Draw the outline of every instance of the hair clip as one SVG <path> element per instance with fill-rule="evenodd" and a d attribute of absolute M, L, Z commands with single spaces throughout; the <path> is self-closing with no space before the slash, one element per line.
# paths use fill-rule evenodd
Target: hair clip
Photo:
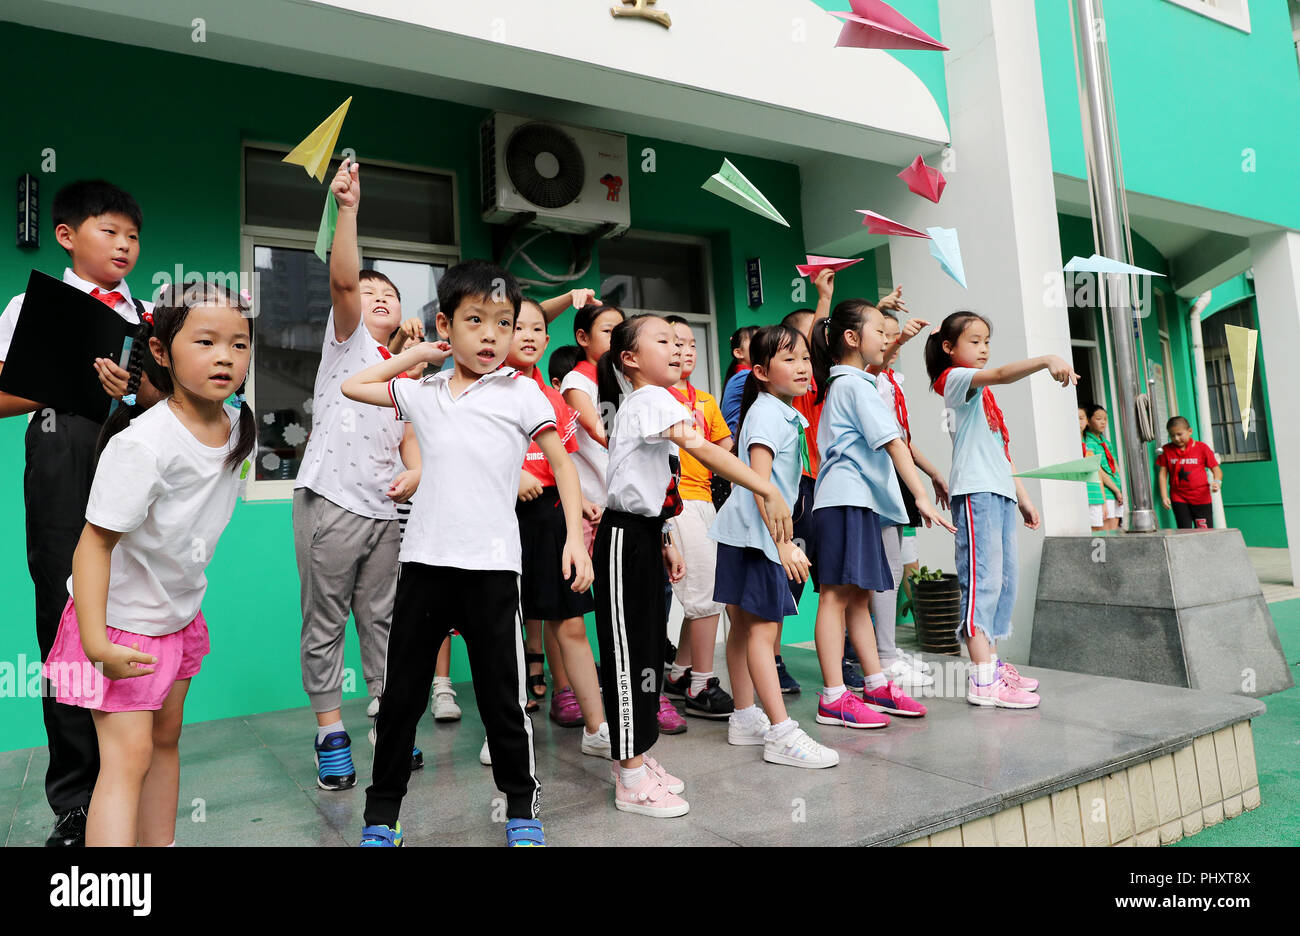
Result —
<path fill-rule="evenodd" d="M 122 396 L 121 401 L 125 406 L 135 406 L 137 401 L 136 394 L 128 394 Z"/>
<path fill-rule="evenodd" d="M 142 311 L 141 317 L 144 322 L 151 326 L 154 326 L 154 318 L 153 314 L 150 310 L 146 309 Z"/>
<path fill-rule="evenodd" d="M 237 403 L 242 406 L 246 404 L 246 398 L 244 393 L 237 393 L 235 398 Z"/>

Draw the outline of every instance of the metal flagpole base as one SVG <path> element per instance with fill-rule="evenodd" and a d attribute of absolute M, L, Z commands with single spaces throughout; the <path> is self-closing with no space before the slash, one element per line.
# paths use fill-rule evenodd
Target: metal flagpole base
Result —
<path fill-rule="evenodd" d="M 1129 532 L 1138 532 L 1145 533 L 1157 531 L 1157 524 L 1154 510 L 1132 510 L 1128 518 L 1127 528 Z"/>

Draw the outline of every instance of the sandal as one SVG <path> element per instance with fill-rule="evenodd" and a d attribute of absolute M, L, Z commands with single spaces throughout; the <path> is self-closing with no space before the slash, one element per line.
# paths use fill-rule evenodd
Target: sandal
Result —
<path fill-rule="evenodd" d="M 530 692 L 530 696 L 525 708 L 525 712 L 534 712 L 540 708 L 540 700 L 545 699 L 547 686 L 544 668 L 541 672 L 528 674 L 528 680 Z M 535 664 L 544 667 L 544 654 L 525 652 L 526 664 L 530 667 Z"/>
<path fill-rule="evenodd" d="M 539 820 L 529 819 L 510 819 L 506 825 L 507 847 L 545 847 L 546 843 L 542 825 Z"/>

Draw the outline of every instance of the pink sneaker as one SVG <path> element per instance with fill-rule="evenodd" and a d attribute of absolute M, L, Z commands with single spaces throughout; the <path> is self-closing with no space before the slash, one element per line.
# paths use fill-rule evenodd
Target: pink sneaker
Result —
<path fill-rule="evenodd" d="M 685 815 L 689 810 L 689 804 L 679 796 L 669 791 L 661 777 L 654 770 L 647 769 L 642 783 L 632 790 L 622 785 L 621 774 L 616 774 L 615 781 L 616 788 L 615 805 L 618 810 L 658 818 L 671 818 Z"/>
<path fill-rule="evenodd" d="M 983 686 L 977 685 L 972 678 L 968 680 L 967 702 L 975 705 L 1019 709 L 1036 708 L 1041 701 L 1039 696 L 1031 692 L 1015 687 L 1003 677 L 999 677 L 989 685 Z"/>
<path fill-rule="evenodd" d="M 819 694 L 816 721 L 821 724 L 842 726 L 860 729 L 883 728 L 891 722 L 889 716 L 875 711 L 862 702 L 856 695 L 846 689 L 836 702 L 828 702 L 824 696 Z"/>
<path fill-rule="evenodd" d="M 687 724 L 684 718 L 669 699 L 661 693 L 659 709 L 657 715 L 659 730 L 660 734 L 673 735 L 685 732 L 687 728 Z"/>
<path fill-rule="evenodd" d="M 890 679 L 885 685 L 874 689 L 864 686 L 863 699 L 867 707 L 875 711 L 907 717 L 921 717 L 927 713 L 926 707 L 908 696 Z"/>
<path fill-rule="evenodd" d="M 1030 692 L 1037 692 L 1040 684 L 1038 680 L 1033 678 L 1024 676 L 1019 673 L 1015 666 L 1005 661 L 999 660 L 997 670 L 997 674 L 1003 678 L 1011 686 Z"/>
<path fill-rule="evenodd" d="M 668 773 L 654 758 L 647 754 L 642 757 L 649 772 L 657 776 L 664 784 L 670 793 L 679 794 L 684 793 L 684 782 Z M 619 764 L 615 761 L 611 766 L 611 775 L 617 785 L 621 776 Z"/>
<path fill-rule="evenodd" d="M 575 694 L 571 687 L 567 687 L 552 694 L 552 701 L 550 706 L 549 717 L 559 725 L 565 727 L 572 727 L 585 724 L 582 711 Z"/>

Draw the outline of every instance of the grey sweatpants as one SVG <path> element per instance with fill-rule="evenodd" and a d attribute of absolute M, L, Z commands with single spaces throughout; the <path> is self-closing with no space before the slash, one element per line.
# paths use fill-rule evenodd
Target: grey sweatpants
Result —
<path fill-rule="evenodd" d="M 340 708 L 342 699 L 345 630 L 350 610 L 355 618 L 360 644 L 364 680 L 371 697 L 382 693 L 387 648 L 395 598 L 400 538 L 398 520 L 376 520 L 353 513 L 304 487 L 293 491 L 293 519 L 295 551 L 300 578 L 302 621 L 300 648 L 303 685 L 315 713 L 328 712 Z"/>
<path fill-rule="evenodd" d="M 903 566 L 901 554 L 902 526 L 887 526 L 882 528 L 882 543 L 886 559 L 896 588 L 886 592 L 878 591 L 871 594 L 871 611 L 877 642 L 878 653 L 883 666 L 888 666 L 898 658 L 896 642 L 896 614 L 897 588 L 901 583 Z"/>

